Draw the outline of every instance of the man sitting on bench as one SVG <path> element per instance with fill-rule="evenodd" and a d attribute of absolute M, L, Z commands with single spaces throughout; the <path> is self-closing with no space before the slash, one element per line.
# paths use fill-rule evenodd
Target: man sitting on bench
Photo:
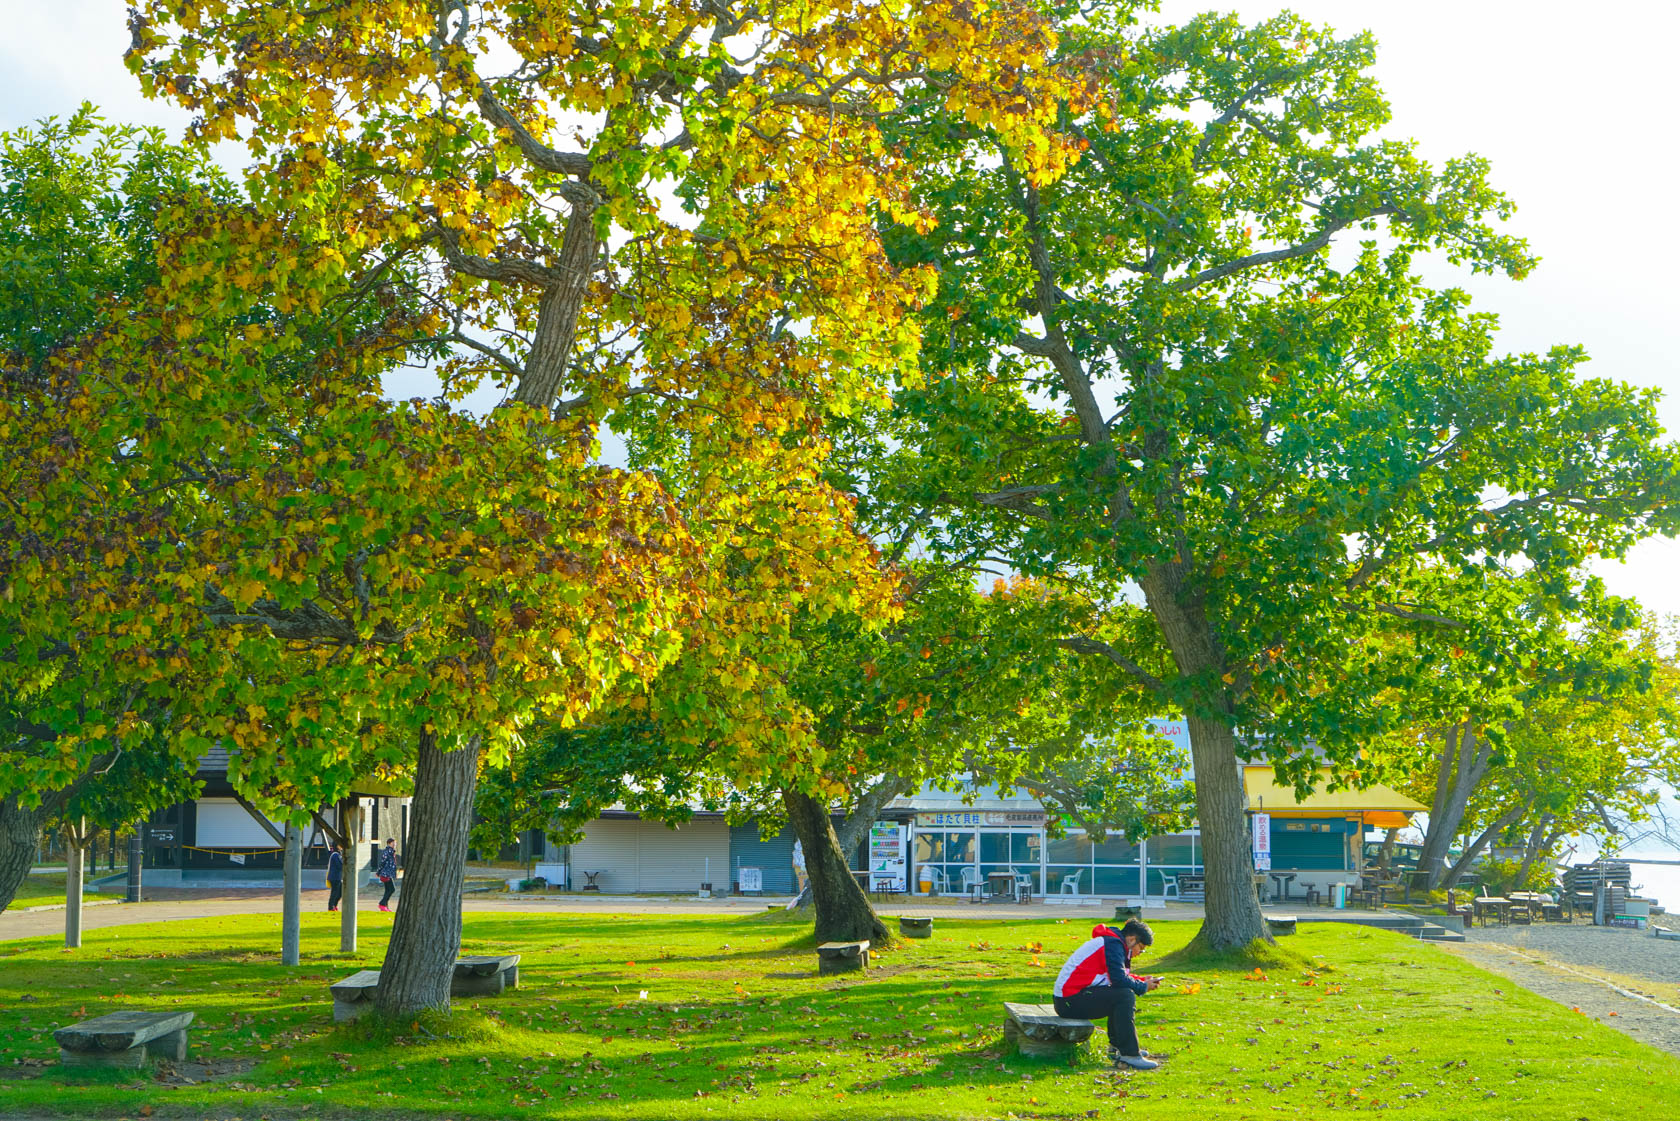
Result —
<path fill-rule="evenodd" d="M 1111 1060 L 1137 1070 L 1152 1070 L 1160 1065 L 1142 1053 L 1134 1024 L 1136 998 L 1158 987 L 1161 978 L 1132 974 L 1129 964 L 1153 943 L 1152 930 L 1138 918 L 1127 921 L 1118 932 L 1100 923 L 1093 930 L 1091 938 L 1075 950 L 1060 969 L 1053 990 L 1053 1005 L 1058 1016 L 1092 1020 L 1107 1016 Z"/>

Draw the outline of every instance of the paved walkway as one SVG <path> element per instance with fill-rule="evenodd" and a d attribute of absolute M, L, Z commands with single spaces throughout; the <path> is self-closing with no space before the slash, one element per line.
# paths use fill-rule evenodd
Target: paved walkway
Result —
<path fill-rule="evenodd" d="M 493 893 L 464 895 L 464 911 L 576 914 L 752 914 L 787 904 L 787 897 L 736 897 L 702 900 L 689 896 L 630 896 L 592 893 L 518 894 Z M 83 931 L 143 923 L 179 921 L 227 915 L 280 913 L 282 906 L 281 892 L 270 889 L 205 890 L 199 889 L 155 889 L 146 903 L 84 908 Z M 877 912 L 890 919 L 904 916 L 986 920 L 1067 919 L 1093 923 L 1113 919 L 1114 903 L 971 904 L 962 899 L 913 899 L 876 903 Z M 63 933 L 63 909 L 0 913 L 0 941 Z M 1144 908 L 1146 920 L 1201 920 L 1205 914 L 1198 904 L 1167 903 Z M 374 905 L 379 891 L 363 889 L 360 921 L 382 921 Z M 323 908 L 325 891 L 311 890 L 302 894 L 305 911 Z M 1308 914 L 1295 907 L 1267 907 L 1268 912 Z M 90 895 L 88 902 L 106 902 Z"/>

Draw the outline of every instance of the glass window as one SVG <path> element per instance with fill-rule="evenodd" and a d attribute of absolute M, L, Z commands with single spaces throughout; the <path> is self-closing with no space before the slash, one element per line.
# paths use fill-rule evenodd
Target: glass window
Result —
<path fill-rule="evenodd" d="M 1048 840 L 1048 859 L 1053 864 L 1085 865 L 1090 863 L 1092 848 L 1089 838 L 1082 832 Z"/>
<path fill-rule="evenodd" d="M 980 836 L 981 860 L 987 862 L 998 862 L 1010 860 L 1009 847 L 1010 835 L 1006 833 L 994 832 L 982 832 Z"/>
<path fill-rule="evenodd" d="M 1130 866 L 1098 866 L 1095 870 L 1095 883 L 1094 894 L 1139 896 L 1140 869 L 1134 864 Z"/>
<path fill-rule="evenodd" d="M 1126 864 L 1137 865 L 1139 858 L 1139 845 L 1127 842 L 1120 835 L 1110 834 L 1102 843 L 1093 846 L 1093 859 L 1096 864 Z M 1151 843 L 1151 861 L 1154 861 L 1153 839 Z"/>
<path fill-rule="evenodd" d="M 1010 858 L 1018 864 L 1035 867 L 1039 864 L 1042 841 L 1042 834 L 1035 832 L 1018 832 L 1011 835 L 1010 842 Z"/>
<path fill-rule="evenodd" d="M 1189 867 L 1196 863 L 1194 847 L 1190 835 L 1176 834 L 1149 838 L 1148 843 L 1148 864 L 1153 865 L 1169 865 Z"/>
<path fill-rule="evenodd" d="M 1052 865 L 1047 868 L 1045 885 L 1046 891 L 1052 894 L 1062 893 L 1064 880 L 1070 876 L 1076 876 L 1074 894 L 1092 894 L 1092 874 L 1090 869 L 1084 866 Z"/>
<path fill-rule="evenodd" d="M 948 863 L 973 863 L 975 859 L 974 833 L 970 832 L 950 832 L 945 835 L 942 859 Z"/>
<path fill-rule="evenodd" d="M 914 859 L 917 864 L 939 862 L 943 847 L 943 833 L 935 831 L 924 831 L 918 830 L 915 836 L 915 852 Z"/>

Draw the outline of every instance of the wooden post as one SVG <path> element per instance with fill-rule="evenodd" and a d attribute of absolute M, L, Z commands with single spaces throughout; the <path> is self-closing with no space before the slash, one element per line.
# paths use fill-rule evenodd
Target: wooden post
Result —
<path fill-rule="evenodd" d="M 87 839 L 85 819 L 79 819 L 75 825 L 66 827 L 65 831 L 67 839 L 66 854 L 67 865 L 66 886 L 65 943 L 67 948 L 76 949 L 82 947 L 82 902 L 84 861 Z"/>
<path fill-rule="evenodd" d="M 343 896 L 341 900 L 341 952 L 352 953 L 358 949 L 357 906 L 361 880 L 361 804 L 359 798 L 351 797 L 340 802 L 339 831 L 347 839 L 343 855 Z"/>
<path fill-rule="evenodd" d="M 300 961 L 301 875 L 303 831 L 297 824 L 288 821 L 285 830 L 283 891 L 282 965 L 297 966 Z"/>

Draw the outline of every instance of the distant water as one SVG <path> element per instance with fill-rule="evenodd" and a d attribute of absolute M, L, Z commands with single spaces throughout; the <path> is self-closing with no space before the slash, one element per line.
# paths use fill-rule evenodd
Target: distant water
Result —
<path fill-rule="evenodd" d="M 1642 885 L 1641 895 L 1655 898 L 1670 913 L 1680 913 L 1680 867 L 1632 864 L 1630 871 L 1631 882 Z M 1680 859 L 1680 855 L 1671 851 L 1664 853 L 1654 853 L 1644 854 L 1660 859 Z"/>

